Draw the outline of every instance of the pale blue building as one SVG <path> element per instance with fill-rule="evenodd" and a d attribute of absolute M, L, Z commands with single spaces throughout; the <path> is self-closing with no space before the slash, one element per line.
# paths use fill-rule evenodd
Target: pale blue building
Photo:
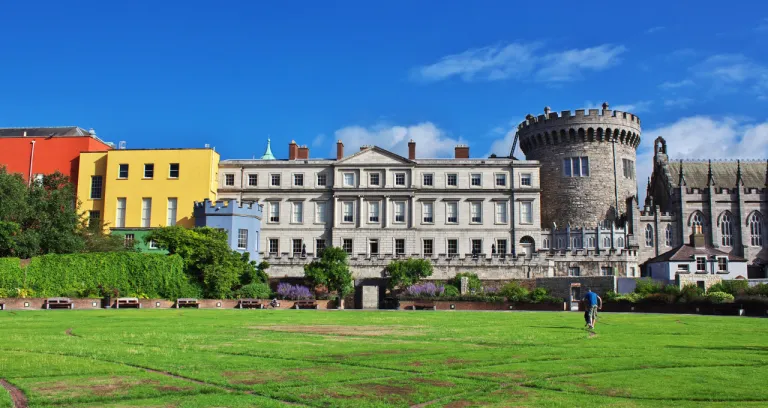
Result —
<path fill-rule="evenodd" d="M 256 203 L 239 203 L 234 199 L 213 202 L 207 199 L 204 202 L 195 202 L 194 214 L 196 228 L 204 226 L 226 230 L 228 234 L 229 245 L 232 249 L 241 253 L 249 252 L 250 260 L 259 262 L 259 244 L 262 213 L 262 206 Z"/>

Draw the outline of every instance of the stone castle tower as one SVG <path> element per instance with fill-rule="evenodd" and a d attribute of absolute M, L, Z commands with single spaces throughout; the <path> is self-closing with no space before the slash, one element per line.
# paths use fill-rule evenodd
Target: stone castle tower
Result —
<path fill-rule="evenodd" d="M 554 222 L 558 228 L 573 226 L 594 226 L 607 220 L 621 219 L 626 213 L 626 198 L 637 195 L 637 186 L 635 174 L 636 150 L 640 143 L 640 118 L 630 113 L 609 110 L 608 104 L 604 103 L 601 110 L 596 109 L 568 111 L 552 112 L 548 106 L 544 110 L 544 114 L 537 117 L 529 114 L 523 122 L 518 125 L 518 133 L 521 149 L 529 160 L 538 160 L 541 164 L 541 205 L 542 227 L 551 227 Z"/>

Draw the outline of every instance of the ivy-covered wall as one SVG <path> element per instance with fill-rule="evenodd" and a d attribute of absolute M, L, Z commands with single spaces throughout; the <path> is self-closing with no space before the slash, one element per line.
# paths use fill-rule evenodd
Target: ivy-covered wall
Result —
<path fill-rule="evenodd" d="M 23 278 L 24 272 L 20 265 L 20 260 L 17 258 L 0 258 L 0 297 L 7 296 L 16 296 L 16 288 L 21 288 L 23 285 Z M 13 290 L 13 293 L 4 293 L 2 292 Z"/>

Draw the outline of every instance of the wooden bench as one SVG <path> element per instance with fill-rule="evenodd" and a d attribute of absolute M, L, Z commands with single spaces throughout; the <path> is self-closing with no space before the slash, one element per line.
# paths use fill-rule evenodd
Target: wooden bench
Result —
<path fill-rule="evenodd" d="M 128 297 L 126 298 L 118 298 L 116 302 L 116 308 L 118 309 L 122 307 L 124 308 L 128 307 L 129 308 L 136 308 L 141 309 L 141 303 L 140 303 L 138 298 L 133 297 L 133 298 Z"/>
<path fill-rule="evenodd" d="M 415 301 L 411 307 L 411 310 L 436 310 L 436 306 L 435 302 L 431 301 Z"/>
<path fill-rule="evenodd" d="M 238 305 L 239 309 L 249 308 L 249 309 L 253 308 L 264 309 L 264 304 L 258 299 L 240 299 Z"/>
<path fill-rule="evenodd" d="M 294 304 L 293 308 L 298 309 L 307 309 L 305 308 L 317 309 L 318 305 L 316 301 L 314 300 L 297 300 Z"/>
<path fill-rule="evenodd" d="M 193 298 L 179 298 L 176 303 L 176 308 L 190 307 L 195 308 L 200 308 L 200 304 L 199 304 L 197 299 Z"/>
<path fill-rule="evenodd" d="M 46 299 L 45 304 L 45 309 L 62 309 L 60 308 L 73 309 L 74 307 L 74 302 L 69 298 L 59 297 L 50 298 Z"/>

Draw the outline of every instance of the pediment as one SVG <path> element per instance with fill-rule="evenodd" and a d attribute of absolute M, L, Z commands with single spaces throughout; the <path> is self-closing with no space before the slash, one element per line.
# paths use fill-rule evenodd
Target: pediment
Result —
<path fill-rule="evenodd" d="M 377 147 L 362 150 L 337 162 L 338 165 L 394 165 L 411 164 L 411 161 L 399 155 Z"/>

